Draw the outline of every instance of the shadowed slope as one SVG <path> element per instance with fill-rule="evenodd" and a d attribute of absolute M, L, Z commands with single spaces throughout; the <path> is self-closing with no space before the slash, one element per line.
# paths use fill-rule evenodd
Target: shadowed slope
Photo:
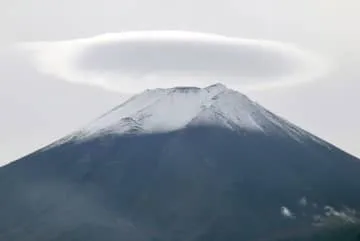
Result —
<path fill-rule="evenodd" d="M 161 134 L 120 135 L 110 134 L 79 142 L 70 141 L 46 150 L 37 152 L 0 169 L 0 239 L 17 241 L 66 240 L 123 240 L 146 241 L 187 240 L 202 241 L 275 240 L 279 237 L 291 237 L 314 230 L 313 215 L 324 215 L 324 206 L 330 206 L 340 210 L 345 206 L 360 211 L 360 164 L 357 159 L 331 146 L 326 146 L 310 138 L 301 143 L 287 136 L 268 136 L 261 133 L 241 130 L 235 131 L 222 127 L 199 125 Z M 281 215 L 281 207 L 287 207 L 297 218 L 288 218 Z M 306 197 L 308 205 L 299 205 L 299 199 Z"/>

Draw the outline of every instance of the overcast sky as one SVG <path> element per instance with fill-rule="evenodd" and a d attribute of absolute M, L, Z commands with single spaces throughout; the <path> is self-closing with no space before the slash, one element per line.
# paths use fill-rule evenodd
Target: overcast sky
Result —
<path fill-rule="evenodd" d="M 112 92 L 96 87 L 71 83 L 57 76 L 40 73 L 24 55 L 9 50 L 9 46 L 19 42 L 40 41 L 50 42 L 80 38 L 89 38 L 106 33 L 115 33 L 133 30 L 183 30 L 219 34 L 231 37 L 267 40 L 294 44 L 322 56 L 332 64 L 331 70 L 319 80 L 290 87 L 251 92 L 247 94 L 267 108 L 328 141 L 355 155 L 360 156 L 360 127 L 360 112 L 356 104 L 360 102 L 360 47 L 360 29 L 357 25 L 360 21 L 360 2 L 356 0 L 255 0 L 251 1 L 239 0 L 206 1 L 202 0 L 184 0 L 180 1 L 162 0 L 147 1 L 143 0 L 105 0 L 101 1 L 87 0 L 68 0 L 56 1 L 34 0 L 21 1 L 17 0 L 8 1 L 0 0 L 0 163 L 11 161 L 36 149 L 68 133 L 122 101 L 126 96 L 120 93 Z"/>

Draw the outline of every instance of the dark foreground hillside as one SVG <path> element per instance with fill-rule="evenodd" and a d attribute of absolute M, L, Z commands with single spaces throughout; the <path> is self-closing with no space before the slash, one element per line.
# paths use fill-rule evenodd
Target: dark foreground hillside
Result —
<path fill-rule="evenodd" d="M 278 240 L 279 241 L 359 241 L 360 239 L 360 229 L 359 225 L 344 225 L 346 226 L 335 228 L 326 228 L 322 230 L 320 230 L 310 235 L 294 238 L 289 238 Z"/>
<path fill-rule="evenodd" d="M 93 241 L 243 241 L 271 240 L 276 241 L 326 241 L 358 241 L 358 227 L 343 229 L 327 229 L 314 225 L 317 219 L 326 217 L 326 205 L 340 213 L 349 209 L 355 219 L 360 208 L 360 161 L 332 146 L 325 146 L 310 138 L 302 142 L 283 136 L 275 137 L 243 131 L 237 131 L 209 126 L 197 126 L 162 134 L 124 135 L 107 135 L 81 142 L 70 141 L 43 151 L 39 151 L 0 169 L 0 240 L 23 241 Z"/>

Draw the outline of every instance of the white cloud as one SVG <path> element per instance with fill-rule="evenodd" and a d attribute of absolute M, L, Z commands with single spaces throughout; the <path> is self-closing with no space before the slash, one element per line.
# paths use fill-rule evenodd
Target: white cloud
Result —
<path fill-rule="evenodd" d="M 283 206 L 282 208 L 281 206 L 281 213 L 284 217 L 289 218 L 295 218 L 295 216 L 287 207 Z"/>
<path fill-rule="evenodd" d="M 302 197 L 299 201 L 299 204 L 302 206 L 307 206 L 308 202 L 306 197 Z"/>
<path fill-rule="evenodd" d="M 278 86 L 286 86 L 315 80 L 327 72 L 327 65 L 320 57 L 292 45 L 270 41 L 233 38 L 212 34 L 206 34 L 178 31 L 144 31 L 142 32 L 128 32 L 113 34 L 106 34 L 89 38 L 64 41 L 22 43 L 17 46 L 23 49 L 30 50 L 32 59 L 38 71 L 55 76 L 64 80 L 77 83 L 99 86 L 111 90 L 123 92 L 136 92 L 147 88 L 164 87 L 171 87 L 177 85 L 191 85 L 204 86 L 217 82 L 222 82 L 232 88 L 264 88 Z"/>

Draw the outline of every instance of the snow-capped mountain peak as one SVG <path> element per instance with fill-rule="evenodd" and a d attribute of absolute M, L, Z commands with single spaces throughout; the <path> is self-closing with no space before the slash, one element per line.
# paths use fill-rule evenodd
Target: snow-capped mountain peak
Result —
<path fill-rule="evenodd" d="M 248 129 L 262 131 L 260 127 L 252 114 L 258 109 L 257 105 L 250 100 L 245 96 L 237 92 L 232 90 L 221 84 L 215 84 L 205 88 L 189 87 L 178 87 L 167 89 L 161 89 L 147 90 L 140 94 L 133 97 L 124 103 L 99 118 L 81 130 L 82 135 L 87 136 L 96 134 L 113 132 L 116 133 L 141 132 L 147 133 L 172 131 L 186 127 L 187 125 L 204 124 L 208 124 L 221 125 L 226 127 L 235 126 Z"/>
<path fill-rule="evenodd" d="M 145 91 L 135 96 L 101 116 L 97 119 L 78 131 L 56 142 L 48 147 L 55 146 L 70 140 L 80 141 L 108 134 L 138 134 L 161 133 L 178 130 L 192 126 L 215 126 L 229 129 L 233 131 L 242 132 L 257 132 L 265 135 L 282 136 L 290 136 L 294 141 L 302 142 L 307 139 L 311 139 L 327 146 L 327 143 L 315 137 L 285 120 L 273 114 L 244 95 L 238 92 L 228 88 L 222 84 L 215 84 L 205 88 L 191 87 L 178 87 L 166 89 L 159 88 Z"/>

